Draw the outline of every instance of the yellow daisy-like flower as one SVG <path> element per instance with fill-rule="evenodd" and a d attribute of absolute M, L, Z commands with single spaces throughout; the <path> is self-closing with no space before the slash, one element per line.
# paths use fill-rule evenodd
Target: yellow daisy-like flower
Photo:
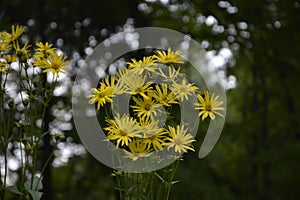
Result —
<path fill-rule="evenodd" d="M 89 100 L 89 104 L 93 104 L 97 102 L 97 108 L 99 111 L 101 107 L 105 105 L 104 104 L 113 102 L 112 101 L 112 91 L 108 88 L 107 88 L 103 85 L 101 85 L 100 88 L 92 88 L 91 90 L 93 94 L 88 96 L 88 98 L 92 98 Z"/>
<path fill-rule="evenodd" d="M 163 71 L 160 67 L 159 70 L 159 75 L 163 77 L 165 82 L 169 83 L 173 83 L 176 82 L 179 77 L 183 77 L 183 74 L 180 73 L 180 67 L 176 70 L 174 67 L 170 66 L 168 66 L 168 71 Z"/>
<path fill-rule="evenodd" d="M 0 73 L 2 73 L 6 74 L 7 73 L 8 65 L 6 60 L 4 59 L 0 59 Z"/>
<path fill-rule="evenodd" d="M 13 55 L 7 54 L 3 56 L 4 58 L 5 60 L 6 58 L 7 63 L 10 64 L 17 61 L 16 57 Z"/>
<path fill-rule="evenodd" d="M 1 40 L 8 44 L 16 40 L 22 35 L 24 31 L 24 27 L 22 26 L 16 26 L 16 29 L 14 25 L 12 25 L 12 32 L 11 34 L 6 32 L 2 32 L 0 35 L 0 40 Z"/>
<path fill-rule="evenodd" d="M 206 91 L 208 90 L 204 91 L 204 98 L 202 95 L 198 94 L 197 97 L 200 103 L 195 103 L 196 106 L 198 106 L 194 109 L 200 110 L 199 115 L 200 116 L 202 116 L 202 121 L 209 116 L 213 121 L 215 118 L 215 114 L 220 116 L 223 117 L 225 116 L 218 111 L 224 110 L 224 108 L 220 106 L 223 105 L 223 101 L 218 101 L 219 95 L 216 96 L 214 93 L 210 95 L 208 91 Z"/>
<path fill-rule="evenodd" d="M 130 70 L 128 68 L 124 68 L 117 71 L 117 77 L 120 79 L 123 75 L 127 74 Z"/>
<path fill-rule="evenodd" d="M 186 79 L 182 79 L 181 84 L 175 83 L 172 84 L 171 89 L 172 91 L 181 101 L 188 100 L 188 96 L 190 96 L 198 89 L 195 85 L 194 87 L 194 83 L 187 83 Z"/>
<path fill-rule="evenodd" d="M 182 64 L 185 63 L 181 60 L 183 60 L 183 56 L 180 55 L 180 51 L 173 52 L 172 53 L 171 48 L 168 48 L 167 54 L 165 51 L 161 51 L 159 50 L 155 51 L 155 54 L 157 55 L 153 55 L 153 57 L 156 62 L 160 62 L 165 64 L 172 63 L 178 63 Z"/>
<path fill-rule="evenodd" d="M 100 88 L 93 88 L 90 90 L 94 93 L 93 94 L 88 96 L 88 98 L 92 98 L 89 100 L 89 104 L 93 104 L 97 102 L 97 108 L 99 111 L 101 107 L 105 105 L 104 104 L 113 102 L 112 101 L 113 93 L 115 85 L 115 77 L 111 76 L 107 76 L 104 80 L 100 82 Z"/>
<path fill-rule="evenodd" d="M 5 74 L 7 73 L 9 68 L 9 64 L 10 64 L 16 61 L 16 57 L 9 54 L 7 54 L 2 57 L 4 58 L 0 58 L 0 73 L 4 73 Z"/>
<path fill-rule="evenodd" d="M 104 84 L 107 88 L 108 87 L 113 91 L 115 89 L 116 85 L 116 77 L 112 76 L 106 76 L 100 83 L 100 84 Z"/>
<path fill-rule="evenodd" d="M 57 48 L 53 48 L 51 43 L 50 45 L 47 41 L 44 45 L 42 42 L 37 42 L 36 45 L 38 48 L 35 50 L 37 50 L 36 55 L 38 57 L 46 57 L 52 53 L 54 53 L 56 49 Z"/>
<path fill-rule="evenodd" d="M 196 141 L 191 134 L 187 133 L 187 129 L 184 128 L 184 125 L 180 126 L 181 125 L 177 125 L 176 128 L 170 126 L 166 129 L 166 133 L 170 136 L 165 140 L 170 141 L 166 143 L 167 149 L 174 148 L 175 152 L 179 153 L 179 154 L 183 153 L 187 153 L 188 150 L 195 151 L 193 147 L 191 146 L 192 142 Z"/>
<path fill-rule="evenodd" d="M 163 147 L 165 143 L 164 140 L 164 134 L 163 130 L 165 129 L 159 127 L 158 122 L 153 120 L 151 121 L 149 117 L 145 117 L 147 118 L 141 118 L 139 124 L 141 133 L 143 136 L 144 142 L 147 146 L 147 149 L 151 149 L 152 147 L 155 151 L 157 150 L 161 150 Z"/>
<path fill-rule="evenodd" d="M 46 58 L 44 58 L 38 55 L 34 54 L 33 59 L 35 60 L 32 62 L 32 66 L 40 66 L 38 67 L 44 66 L 46 61 L 45 62 Z"/>
<path fill-rule="evenodd" d="M 131 142 L 134 137 L 140 137 L 139 133 L 139 129 L 134 120 L 127 114 L 124 114 L 121 118 L 120 114 L 117 114 L 114 119 L 109 119 L 105 121 L 108 123 L 108 127 L 105 127 L 104 130 L 108 131 L 107 139 L 109 140 L 116 141 L 116 146 L 118 149 L 119 145 L 124 146 L 124 145 L 128 146 L 129 142 Z"/>
<path fill-rule="evenodd" d="M 52 48 L 53 45 L 48 43 L 47 41 L 44 45 L 42 42 L 36 42 L 36 46 L 39 47 L 35 50 L 41 51 L 45 51 L 46 52 L 51 53 L 56 50 L 54 49 L 56 48 Z"/>
<path fill-rule="evenodd" d="M 158 114 L 159 110 L 162 106 L 162 105 L 153 100 L 151 95 L 147 94 L 149 95 L 145 97 L 143 97 L 143 99 L 135 97 L 132 98 L 136 105 L 131 105 L 131 108 L 133 108 L 133 111 L 137 113 L 138 117 L 143 118 L 150 117 L 152 118 Z"/>
<path fill-rule="evenodd" d="M 151 72 L 155 73 L 157 69 L 157 65 L 154 60 L 152 56 L 147 56 L 149 57 L 143 57 L 143 60 L 136 61 L 138 60 L 134 59 L 131 59 L 131 62 L 125 62 L 129 65 L 128 67 L 129 69 L 133 69 L 135 71 L 140 75 L 145 71 Z"/>
<path fill-rule="evenodd" d="M 130 151 L 130 152 L 125 150 L 123 151 L 127 154 L 126 158 L 130 158 L 134 161 L 135 161 L 140 158 L 145 157 L 147 157 L 151 155 L 150 151 L 148 150 L 146 145 L 143 141 L 142 139 L 134 139 L 134 140 L 130 142 L 128 146 Z"/>
<path fill-rule="evenodd" d="M 132 70 L 128 71 L 126 70 L 122 70 L 126 72 L 124 73 L 125 74 L 119 73 L 120 78 L 118 79 L 118 83 L 116 87 L 116 91 L 120 93 L 126 93 L 130 94 L 135 95 L 139 94 L 145 97 L 146 97 L 145 93 L 149 91 L 151 88 L 151 86 L 152 82 L 150 81 L 146 83 L 146 76 L 139 75 L 138 73 Z"/>
<path fill-rule="evenodd" d="M 43 72 L 52 72 L 53 74 L 58 76 L 60 72 L 61 73 L 64 73 L 64 70 L 70 70 L 70 68 L 65 66 L 71 62 L 65 60 L 68 58 L 62 54 L 60 54 L 60 55 L 55 52 L 51 52 L 47 58 L 48 59 L 42 59 L 42 65 L 39 66 L 44 69 Z"/>
<path fill-rule="evenodd" d="M 21 49 L 18 42 L 19 41 L 15 42 L 13 45 L 14 50 L 15 49 L 17 57 L 19 58 L 19 61 L 24 62 L 28 59 L 28 55 L 30 51 L 27 49 L 32 45 L 28 45 L 28 42 L 26 42 L 26 43 Z"/>
<path fill-rule="evenodd" d="M 178 104 L 178 101 L 176 95 L 171 91 L 169 91 L 166 84 L 162 84 L 160 85 L 155 85 L 155 90 L 153 94 L 153 98 L 155 98 L 159 103 L 164 105 L 165 106 L 170 106 L 172 104 Z"/>
<path fill-rule="evenodd" d="M 1 41 L 1 34 L 3 33 L 0 33 L 0 52 L 5 52 L 10 50 L 11 49 L 11 45 L 10 45 L 4 41 Z"/>

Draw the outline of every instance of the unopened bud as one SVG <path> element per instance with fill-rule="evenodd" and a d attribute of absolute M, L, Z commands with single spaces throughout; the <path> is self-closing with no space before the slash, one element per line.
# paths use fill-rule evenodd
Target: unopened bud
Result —
<path fill-rule="evenodd" d="M 9 98 L 7 102 L 10 109 L 12 109 L 14 107 L 14 103 L 13 99 Z"/>

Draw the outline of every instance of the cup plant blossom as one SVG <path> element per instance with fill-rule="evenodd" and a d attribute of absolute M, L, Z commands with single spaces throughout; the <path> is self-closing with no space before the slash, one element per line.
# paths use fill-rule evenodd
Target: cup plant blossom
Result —
<path fill-rule="evenodd" d="M 4 159 L 3 166 L 1 162 L 0 178 L 1 176 L 0 199 L 11 198 L 13 194 L 19 196 L 18 199 L 30 199 L 37 200 L 42 197 L 42 185 L 41 180 L 46 166 L 51 159 L 52 153 L 45 165 L 38 169 L 37 164 L 39 154 L 38 152 L 41 145 L 43 137 L 47 134 L 52 134 L 55 145 L 57 144 L 62 135 L 45 131 L 45 119 L 51 98 L 52 99 L 54 90 L 59 83 L 58 77 L 67 70 L 70 63 L 65 55 L 57 51 L 57 49 L 47 42 L 36 42 L 35 44 L 23 43 L 20 38 L 24 31 L 24 26 L 12 26 L 10 32 L 4 31 L 0 32 L 0 132 L 0 157 Z M 18 176 L 19 178 L 12 183 L 8 184 L 11 171 L 9 170 L 8 163 L 10 157 L 16 156 L 20 167 Z M 11 151 L 11 145 L 17 145 L 16 150 L 20 154 L 14 155 Z M 51 77 L 52 81 L 48 81 L 47 77 Z"/>
<path fill-rule="evenodd" d="M 134 161 L 148 157 L 154 153 L 163 149 L 174 152 L 178 160 L 159 172 L 131 173 L 119 171 L 115 171 L 113 174 L 117 181 L 120 199 L 169 199 L 171 187 L 175 183 L 174 178 L 176 170 L 179 162 L 182 158 L 182 154 L 195 150 L 193 143 L 196 141 L 191 133 L 190 124 L 180 123 L 180 116 L 178 117 L 178 109 L 183 102 L 186 102 L 195 95 L 196 102 L 191 105 L 195 111 L 199 110 L 199 115 L 201 121 L 208 120 L 215 120 L 219 117 L 223 117 L 223 101 L 219 100 L 219 96 L 206 90 L 201 90 L 193 82 L 189 82 L 186 76 L 181 73 L 181 68 L 185 67 L 184 57 L 177 51 L 172 51 L 170 47 L 167 51 L 161 50 L 154 50 L 150 56 L 145 56 L 139 60 L 133 58 L 126 63 L 127 67 L 118 71 L 115 75 L 108 75 L 100 81 L 97 87 L 91 89 L 92 94 L 88 95 L 90 104 L 95 104 L 100 113 L 105 115 L 100 120 L 108 141 L 112 142 L 117 148 L 125 152 L 124 158 Z M 129 113 L 118 113 L 118 109 L 115 108 L 112 115 L 112 108 L 118 96 L 130 95 L 129 106 Z M 166 121 L 162 125 L 160 120 L 164 112 Z"/>

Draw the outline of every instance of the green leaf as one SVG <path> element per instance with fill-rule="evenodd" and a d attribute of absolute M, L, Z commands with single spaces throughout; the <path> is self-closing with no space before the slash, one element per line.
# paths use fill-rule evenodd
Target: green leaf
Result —
<path fill-rule="evenodd" d="M 139 183 L 138 183 L 134 185 L 127 189 L 126 188 L 125 194 L 126 196 L 131 194 L 136 187 L 138 187 Z"/>
<path fill-rule="evenodd" d="M 159 174 L 155 172 L 154 174 L 163 182 L 165 182 L 165 181 Z"/>
<path fill-rule="evenodd" d="M 43 194 L 42 192 L 31 190 L 27 190 L 32 197 L 33 200 L 40 200 Z"/>
<path fill-rule="evenodd" d="M 181 181 L 178 180 L 177 181 L 173 181 L 171 182 L 172 184 L 173 185 Z"/>
<path fill-rule="evenodd" d="M 115 187 L 113 188 L 119 191 L 124 191 L 126 190 L 121 188 Z"/>
<path fill-rule="evenodd" d="M 40 200 L 42 196 L 43 193 L 38 191 L 41 190 L 43 188 L 42 183 L 38 177 L 34 177 L 32 187 L 31 186 L 31 180 L 26 181 L 24 184 L 24 186 L 25 188 L 32 197 L 33 200 Z"/>
<path fill-rule="evenodd" d="M 18 190 L 18 189 L 16 185 L 12 185 L 14 186 L 10 186 L 5 189 L 15 194 L 22 195 L 24 194 L 22 193 Z"/>
<path fill-rule="evenodd" d="M 43 187 L 41 180 L 37 177 L 34 177 L 32 187 L 31 189 L 31 180 L 26 181 L 24 184 L 25 189 L 28 190 L 37 190 L 37 191 L 42 189 Z"/>

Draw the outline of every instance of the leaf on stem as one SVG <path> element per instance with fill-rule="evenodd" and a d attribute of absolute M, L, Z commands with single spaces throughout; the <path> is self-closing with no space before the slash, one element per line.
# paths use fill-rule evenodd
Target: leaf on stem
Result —
<path fill-rule="evenodd" d="M 154 174 L 163 182 L 165 182 L 165 181 L 159 174 L 155 172 Z"/>
<path fill-rule="evenodd" d="M 42 192 L 39 192 L 43 187 L 41 180 L 37 177 L 34 177 L 32 187 L 31 186 L 31 181 L 29 180 L 24 183 L 24 187 L 29 193 L 32 197 L 33 200 L 40 200 L 43 194 Z"/>
<path fill-rule="evenodd" d="M 22 195 L 24 194 L 22 193 L 18 190 L 18 189 L 16 185 L 12 185 L 14 186 L 10 186 L 5 189 L 15 194 Z"/>
<path fill-rule="evenodd" d="M 138 183 L 134 185 L 127 189 L 126 188 L 125 194 L 126 196 L 131 194 L 136 187 L 139 187 L 137 186 L 141 183 Z"/>

